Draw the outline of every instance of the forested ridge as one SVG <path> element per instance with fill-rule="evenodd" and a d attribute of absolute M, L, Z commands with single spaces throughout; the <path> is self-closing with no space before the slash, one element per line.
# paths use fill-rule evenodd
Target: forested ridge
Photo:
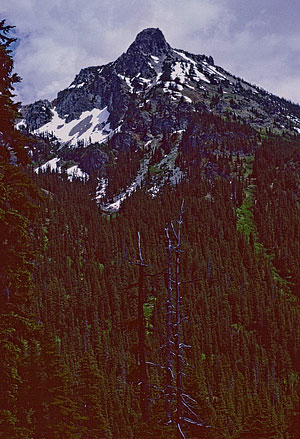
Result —
<path fill-rule="evenodd" d="M 300 142 L 297 136 L 278 137 L 269 132 L 257 132 L 240 121 L 198 113 L 183 134 L 178 150 L 177 163 L 184 171 L 182 179 L 173 186 L 166 185 L 156 197 L 151 197 L 143 186 L 125 200 L 119 212 L 110 214 L 101 211 L 94 199 L 97 174 L 86 182 L 49 171 L 36 174 L 23 153 L 26 139 L 12 128 L 18 112 L 7 92 L 0 108 L 4 116 L 10 115 L 1 126 L 0 207 L 1 258 L 0 383 L 0 437 L 7 439 L 82 439 L 129 439 L 182 437 L 175 423 L 178 362 L 168 357 L 168 343 L 175 344 L 178 329 L 172 316 L 168 327 L 168 294 L 171 286 L 174 293 L 179 284 L 175 276 L 176 258 L 180 249 L 181 341 L 184 346 L 182 392 L 189 401 L 181 425 L 186 438 L 243 439 L 249 438 L 296 439 L 299 434 L 300 407 L 299 403 L 300 289 L 299 265 L 300 261 Z M 6 91 L 13 86 L 10 57 L 6 47 L 12 42 L 4 37 L 9 30 L 3 21 L 0 27 L 4 41 L 1 55 L 8 63 Z M 124 153 L 121 171 L 116 167 L 109 172 L 121 186 L 133 170 Z M 173 139 L 164 139 L 156 154 L 161 156 Z M 141 398 L 141 384 L 145 384 L 148 409 L 147 414 Z M 145 356 L 146 377 L 141 375 L 142 349 Z M 180 248 L 175 245 L 182 213 Z M 166 228 L 173 244 L 170 257 Z M 154 157 L 150 166 L 160 160 Z"/>

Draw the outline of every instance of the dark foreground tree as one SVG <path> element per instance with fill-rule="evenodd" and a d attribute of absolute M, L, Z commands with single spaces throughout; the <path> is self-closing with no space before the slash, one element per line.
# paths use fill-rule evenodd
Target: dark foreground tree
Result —
<path fill-rule="evenodd" d="M 30 241 L 29 222 L 35 213 L 38 193 L 29 177 L 23 171 L 23 166 L 29 161 L 25 147 L 26 138 L 15 129 L 15 122 L 19 116 L 17 105 L 13 101 L 13 85 L 19 81 L 19 77 L 12 73 L 13 67 L 10 46 L 15 40 L 8 36 L 12 28 L 2 20 L 0 24 L 0 322 L 0 376 L 0 438 L 26 438 L 32 436 L 31 413 L 29 408 L 21 407 L 19 402 L 24 382 L 22 371 L 24 356 L 34 337 L 37 329 L 35 324 L 24 310 L 29 301 L 30 291 L 32 253 L 30 249 Z"/>
<path fill-rule="evenodd" d="M 25 146 L 28 141 L 15 127 L 15 123 L 19 115 L 17 104 L 13 102 L 13 85 L 21 79 L 13 72 L 13 62 L 9 46 L 16 40 L 7 36 L 13 27 L 5 25 L 4 19 L 0 24 L 0 253 L 1 257 L 0 272 L 0 293 L 1 313 L 7 308 L 18 307 L 25 299 L 23 294 L 28 295 L 30 279 L 30 262 L 32 255 L 30 250 L 29 221 L 32 217 L 36 209 L 34 202 L 38 196 L 37 191 L 30 178 L 24 173 L 23 168 L 29 161 Z"/>

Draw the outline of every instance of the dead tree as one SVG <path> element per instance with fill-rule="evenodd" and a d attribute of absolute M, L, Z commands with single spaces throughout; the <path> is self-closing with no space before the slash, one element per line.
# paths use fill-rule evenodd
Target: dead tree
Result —
<path fill-rule="evenodd" d="M 176 287 L 175 306 L 176 310 L 175 333 L 175 346 L 176 368 L 176 418 L 177 438 L 185 438 L 181 427 L 183 415 L 182 405 L 183 401 L 183 388 L 182 381 L 184 372 L 183 371 L 184 356 L 183 349 L 183 345 L 181 341 L 181 302 L 180 279 L 180 258 L 182 250 L 181 247 L 181 228 L 183 220 L 183 213 L 184 201 L 182 204 L 178 222 L 178 230 L 176 232 L 172 222 L 172 228 L 176 243 L 173 247 L 176 259 L 175 268 L 175 281 Z"/>
<path fill-rule="evenodd" d="M 183 379 L 185 366 L 184 353 L 184 349 L 192 347 L 183 342 L 182 337 L 182 323 L 184 319 L 181 309 L 182 303 L 180 273 L 180 264 L 182 251 L 181 232 L 183 221 L 183 216 L 184 200 L 181 206 L 178 222 L 177 230 L 171 222 L 172 237 L 171 239 L 169 227 L 165 228 L 167 243 L 168 269 L 167 270 L 167 322 L 166 383 L 166 412 L 168 423 L 174 422 L 176 426 L 177 439 L 185 439 L 185 434 L 183 430 L 183 424 L 190 423 L 200 427 L 204 427 L 204 423 L 200 422 L 197 415 L 191 407 L 191 403 L 196 403 L 196 401 L 184 392 Z M 175 284 L 175 294 L 173 294 L 173 284 Z M 174 407 L 174 413 L 172 413 L 171 407 Z M 196 279 L 188 282 L 198 281 Z M 175 258 L 175 264 L 172 263 Z M 171 269 L 174 264 L 175 268 Z"/>
<path fill-rule="evenodd" d="M 139 267 L 138 281 L 127 288 L 138 287 L 138 365 L 140 374 L 140 405 L 143 422 L 149 421 L 150 411 L 149 385 L 147 371 L 147 364 L 165 369 L 165 376 L 166 384 L 164 390 L 156 389 L 164 394 L 166 405 L 166 425 L 172 424 L 176 426 L 177 439 L 185 439 L 184 424 L 189 423 L 199 427 L 208 427 L 199 421 L 198 417 L 190 405 L 197 402 L 185 392 L 183 379 L 185 375 L 184 371 L 186 366 L 184 355 L 185 348 L 191 347 L 183 342 L 182 329 L 182 323 L 185 318 L 182 313 L 182 307 L 181 284 L 197 282 L 200 278 L 182 282 L 180 280 L 180 269 L 182 249 L 181 232 L 182 231 L 184 202 L 182 202 L 177 228 L 171 221 L 171 227 L 166 227 L 165 231 L 167 242 L 167 271 L 164 271 L 166 283 L 166 342 L 164 346 L 165 352 L 165 364 L 161 365 L 146 361 L 146 324 L 144 312 L 144 306 L 146 302 L 145 291 L 145 276 L 160 276 L 163 272 L 149 275 L 145 273 L 145 264 L 142 256 L 140 235 L 138 231 L 138 257 L 136 261 L 129 261 L 125 255 L 128 262 Z"/>
<path fill-rule="evenodd" d="M 165 390 L 166 398 L 166 410 L 167 424 L 172 422 L 171 408 L 171 404 L 173 399 L 174 385 L 173 356 L 173 321 L 174 307 L 173 302 L 172 279 L 172 243 L 169 232 L 168 226 L 165 230 L 167 241 L 168 269 L 167 267 L 167 297 L 166 306 L 167 310 L 166 329 L 166 334 L 167 338 L 166 345 L 166 386 Z"/>
<path fill-rule="evenodd" d="M 138 364 L 140 379 L 139 383 L 140 391 L 140 406 L 143 422 L 148 422 L 150 414 L 149 395 L 149 388 L 146 361 L 146 348 L 145 344 L 146 338 L 146 325 L 144 313 L 145 293 L 145 289 L 144 285 L 145 279 L 145 267 L 147 267 L 143 260 L 141 248 L 141 241 L 140 232 L 138 232 L 138 260 L 135 262 L 127 260 L 131 265 L 137 265 L 139 268 L 138 280 L 137 284 L 138 288 Z"/>

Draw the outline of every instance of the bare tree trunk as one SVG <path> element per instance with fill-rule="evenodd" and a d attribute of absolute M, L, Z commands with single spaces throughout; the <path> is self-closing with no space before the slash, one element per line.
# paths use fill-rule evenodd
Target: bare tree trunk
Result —
<path fill-rule="evenodd" d="M 180 347 L 181 333 L 181 317 L 180 306 L 181 302 L 180 297 L 180 286 L 179 277 L 180 259 L 180 255 L 177 251 L 176 260 L 176 318 L 175 331 L 176 329 L 175 338 L 175 344 L 176 366 L 176 370 L 177 374 L 176 379 L 176 416 L 177 434 L 177 438 L 183 438 L 179 428 L 181 424 L 182 412 L 182 375 L 183 371 L 181 345 Z"/>
<path fill-rule="evenodd" d="M 172 342 L 173 309 L 173 304 L 172 281 L 172 244 L 171 239 L 169 235 L 169 229 L 167 228 L 165 229 L 168 245 L 167 249 L 168 257 L 167 282 L 167 324 L 166 331 L 167 333 L 166 350 L 166 409 L 167 423 L 172 423 L 171 410 L 171 403 L 173 396 L 173 369 L 172 348 L 173 340 Z"/>
<path fill-rule="evenodd" d="M 172 224 L 173 232 L 177 240 L 176 247 L 173 249 L 176 253 L 176 263 L 175 267 L 176 273 L 176 277 L 175 281 L 176 285 L 176 295 L 175 299 L 176 307 L 175 340 L 176 371 L 176 420 L 177 438 L 181 439 L 185 437 L 181 427 L 182 423 L 183 409 L 182 405 L 183 391 L 183 386 L 182 382 L 183 374 L 183 354 L 181 340 L 181 303 L 180 280 L 180 265 L 181 243 L 181 231 L 183 208 L 184 204 L 182 203 L 179 220 L 178 221 L 178 229 L 177 234 Z"/>

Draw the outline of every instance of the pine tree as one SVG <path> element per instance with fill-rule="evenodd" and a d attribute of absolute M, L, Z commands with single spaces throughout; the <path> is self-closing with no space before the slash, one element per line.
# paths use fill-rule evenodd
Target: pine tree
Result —
<path fill-rule="evenodd" d="M 18 104 L 13 102 L 14 93 L 13 95 L 14 84 L 20 82 L 20 77 L 15 73 L 13 73 L 13 60 L 11 56 L 11 51 L 10 47 L 17 39 L 9 37 L 9 33 L 12 31 L 13 27 L 5 24 L 5 19 L 0 22 L 0 158 L 5 162 L 15 161 L 19 163 L 28 163 L 28 155 L 25 146 L 28 142 L 27 138 L 14 128 L 16 120 L 20 115 L 18 111 Z"/>
<path fill-rule="evenodd" d="M 30 280 L 30 269 L 29 264 L 32 255 L 29 248 L 30 238 L 28 230 L 29 220 L 34 214 L 36 207 L 34 203 L 38 196 L 37 190 L 28 176 L 24 174 L 22 166 L 29 162 L 28 155 L 25 146 L 28 141 L 15 127 L 16 118 L 20 117 L 17 108 L 17 104 L 13 102 L 13 84 L 20 80 L 18 76 L 12 73 L 13 63 L 9 46 L 16 40 L 7 36 L 13 27 L 6 25 L 3 19 L 0 23 L 0 256 L 0 303 L 5 305 L 12 304 L 18 305 L 18 293 L 28 295 Z M 24 295 L 19 301 L 24 302 Z M 0 310 L 3 312 L 3 305 Z"/>
<path fill-rule="evenodd" d="M 25 310 L 30 298 L 30 290 L 32 253 L 30 247 L 29 221 L 36 209 L 34 202 L 38 201 L 38 193 L 30 178 L 24 173 L 22 166 L 28 163 L 28 156 L 25 148 L 26 138 L 14 128 L 15 122 L 19 114 L 17 110 L 17 105 L 13 101 L 13 85 L 20 80 L 17 75 L 12 73 L 13 67 L 10 46 L 15 40 L 7 36 L 13 27 L 5 25 L 4 19 L 0 23 L 0 319 L 1 323 L 0 334 L 0 356 L 1 360 L 0 371 L 1 376 L 0 417 L 0 437 L 11 438 L 17 437 L 24 438 L 31 435 L 31 429 L 22 418 L 25 413 L 20 413 L 18 402 L 20 390 L 24 381 L 21 372 L 25 347 L 33 337 L 35 324 Z"/>

